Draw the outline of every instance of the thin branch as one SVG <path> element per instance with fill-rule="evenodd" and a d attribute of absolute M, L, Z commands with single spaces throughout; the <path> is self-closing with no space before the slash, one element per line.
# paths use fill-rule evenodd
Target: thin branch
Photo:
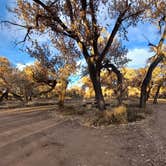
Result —
<path fill-rule="evenodd" d="M 99 58 L 99 62 L 101 62 L 104 58 L 106 54 L 107 54 L 112 43 L 114 38 L 120 27 L 122 23 L 123 19 L 124 16 L 129 9 L 130 7 L 130 6 L 129 4 L 127 8 L 126 6 L 126 9 L 121 13 L 119 15 L 117 19 L 111 34 L 110 35 L 107 43 L 103 51 L 102 52 L 100 57 Z"/>
<path fill-rule="evenodd" d="M 148 45 L 153 48 L 156 53 L 157 57 L 158 56 L 160 55 L 162 50 L 162 46 L 163 46 L 166 35 L 166 26 L 165 24 L 164 30 L 159 41 L 157 45 L 155 45 L 149 42 Z"/>
<path fill-rule="evenodd" d="M 21 43 L 24 43 L 28 37 L 30 40 L 30 35 L 29 37 L 30 31 L 34 28 L 32 26 L 22 25 L 14 22 L 8 21 L 1 21 L 1 23 L 9 24 L 20 27 L 27 29 L 27 32 L 23 40 L 15 44 L 17 45 Z"/>
<path fill-rule="evenodd" d="M 134 13 L 127 16 L 122 19 L 123 21 L 129 18 L 137 16 L 146 10 L 144 9 L 145 10 L 140 10 Z"/>
<path fill-rule="evenodd" d="M 48 6 L 51 7 L 57 2 L 59 1 L 57 0 L 54 1 Z"/>
<path fill-rule="evenodd" d="M 31 27 L 30 26 L 27 30 L 27 32 L 23 40 L 15 44 L 17 45 L 25 42 L 27 38 L 31 39 L 30 38 L 29 34 L 30 32 L 33 28 Z"/>
<path fill-rule="evenodd" d="M 57 13 L 52 12 L 52 10 L 48 7 L 50 6 L 47 6 L 42 2 L 39 0 L 33 0 L 33 1 L 41 6 L 50 14 L 52 19 L 60 25 L 63 29 L 65 31 L 76 40 L 79 40 L 77 35 L 76 35 L 74 31 L 70 30 L 63 22 L 56 14 Z"/>
<path fill-rule="evenodd" d="M 9 24 L 17 26 L 24 28 L 28 28 L 28 26 L 26 25 L 22 25 L 14 22 L 8 21 L 4 20 L 6 21 L 1 21 L 1 23 Z"/>

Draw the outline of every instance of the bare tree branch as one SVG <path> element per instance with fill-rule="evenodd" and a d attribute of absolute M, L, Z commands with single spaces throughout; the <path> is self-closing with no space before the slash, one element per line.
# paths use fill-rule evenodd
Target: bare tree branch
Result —
<path fill-rule="evenodd" d="M 77 35 L 76 35 L 74 31 L 70 30 L 63 22 L 56 14 L 55 12 L 51 12 L 53 11 L 48 7 L 50 6 L 47 6 L 42 2 L 39 0 L 33 0 L 34 2 L 38 4 L 42 7 L 50 14 L 52 19 L 60 25 L 63 29 L 65 31 L 69 34 L 68 35 L 72 36 L 72 38 L 78 41 L 79 39 Z"/>
<path fill-rule="evenodd" d="M 120 13 L 117 19 L 111 34 L 110 35 L 107 43 L 99 58 L 99 62 L 101 62 L 104 58 L 106 54 L 107 54 L 112 43 L 114 38 L 120 27 L 122 23 L 123 19 L 123 18 L 128 10 L 129 10 L 130 6 L 129 4 L 124 11 Z"/>
<path fill-rule="evenodd" d="M 24 28 L 28 28 L 28 26 L 26 25 L 22 25 L 14 22 L 8 21 L 4 20 L 6 21 L 1 21 L 1 23 L 14 25 L 17 26 Z"/>
<path fill-rule="evenodd" d="M 30 38 L 29 34 L 30 32 L 33 28 L 32 27 L 28 27 L 27 30 L 27 32 L 23 40 L 15 44 L 17 45 L 25 42 L 27 38 L 31 39 Z"/>

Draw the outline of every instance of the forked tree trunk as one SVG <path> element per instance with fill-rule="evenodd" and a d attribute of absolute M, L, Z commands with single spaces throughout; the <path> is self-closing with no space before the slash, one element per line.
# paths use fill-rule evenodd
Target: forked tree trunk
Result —
<path fill-rule="evenodd" d="M 98 69 L 93 65 L 95 64 L 89 64 L 88 67 L 89 68 L 90 78 L 92 82 L 95 93 L 95 97 L 97 104 L 97 106 L 100 111 L 104 111 L 105 109 L 105 102 L 102 91 L 101 86 L 100 73 L 100 69 Z"/>
<path fill-rule="evenodd" d="M 116 74 L 117 80 L 117 95 L 118 105 L 122 105 L 123 97 L 123 78 L 122 74 L 115 65 L 111 64 L 108 64 L 108 67 L 111 67 L 112 71 Z"/>
<path fill-rule="evenodd" d="M 159 94 L 162 84 L 161 82 L 157 87 L 157 90 L 154 97 L 153 104 L 157 104 L 158 103 L 157 99 L 158 99 Z"/>
<path fill-rule="evenodd" d="M 152 75 L 153 71 L 156 67 L 162 60 L 163 58 L 162 56 L 158 56 L 151 64 L 148 69 L 147 73 L 142 83 L 141 88 L 140 103 L 140 108 L 144 108 L 146 107 L 146 103 L 148 95 L 147 88 L 151 80 Z"/>

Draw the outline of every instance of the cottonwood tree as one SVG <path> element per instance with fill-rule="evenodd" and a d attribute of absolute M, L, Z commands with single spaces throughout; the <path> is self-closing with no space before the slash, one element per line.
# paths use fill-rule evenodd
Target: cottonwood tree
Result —
<path fill-rule="evenodd" d="M 57 42 L 55 39 L 51 41 L 54 46 L 52 49 L 56 49 L 54 48 L 55 46 L 57 50 L 58 48 L 58 53 L 53 52 L 50 48 L 47 43 L 40 45 L 38 41 L 32 42 L 32 47 L 27 47 L 27 51 L 31 56 L 36 58 L 40 63 L 39 62 L 38 68 L 40 68 L 40 72 L 39 70 L 34 70 L 37 72 L 34 72 L 33 76 L 36 82 L 40 83 L 44 82 L 42 83 L 49 85 L 51 88 L 45 92 L 46 93 L 50 92 L 54 89 L 58 82 L 59 91 L 58 89 L 59 100 L 58 104 L 63 107 L 64 103 L 65 95 L 70 75 L 74 73 L 76 69 L 76 63 L 74 59 L 78 57 L 78 53 L 76 48 L 75 50 L 73 43 L 70 39 L 66 41 L 63 37 L 62 35 Z M 65 42 L 69 42 L 66 45 Z M 41 92 L 42 95 L 44 92 Z"/>
<path fill-rule="evenodd" d="M 164 42 L 166 38 L 166 12 L 165 7 L 166 9 L 166 3 L 165 3 L 161 1 L 160 2 L 156 3 L 158 2 L 155 3 L 156 9 L 151 13 L 151 17 L 152 17 L 154 22 L 157 22 L 158 28 L 159 26 L 159 31 L 161 35 L 160 39 L 159 40 L 158 44 L 154 45 L 156 44 L 149 43 L 149 47 L 150 46 L 152 50 L 155 54 L 154 56 L 150 58 L 150 64 L 144 79 L 141 86 L 140 104 L 141 109 L 146 107 L 146 103 L 148 94 L 147 88 L 151 80 L 152 76 L 152 74 L 154 70 L 157 66 L 157 65 L 163 61 L 165 61 L 166 55 L 166 47 L 164 43 Z"/>
<path fill-rule="evenodd" d="M 157 66 L 153 72 L 152 77 L 153 87 L 152 91 L 154 93 L 152 94 L 154 98 L 153 103 L 153 104 L 157 104 L 158 102 L 157 100 L 158 98 L 162 87 L 165 87 L 166 77 L 166 72 L 165 68 L 166 70 L 166 65 L 163 63 L 161 63 L 161 64 Z"/>
<path fill-rule="evenodd" d="M 70 80 L 69 78 L 71 74 L 75 72 L 76 66 L 73 64 L 67 64 L 65 65 L 59 70 L 58 75 L 58 84 L 59 82 L 58 90 L 59 100 L 58 102 L 59 106 L 64 106 L 65 97 L 66 95 L 66 91 L 68 84 Z"/>
<path fill-rule="evenodd" d="M 70 82 L 70 76 L 74 74 L 76 71 L 76 69 L 78 66 L 76 62 L 80 56 L 80 52 L 76 46 L 75 48 L 75 45 L 73 41 L 69 38 L 70 39 L 65 38 L 62 34 L 61 36 L 59 36 L 58 40 L 55 38 L 52 39 L 52 43 L 53 43 L 55 48 L 58 49 L 60 56 L 57 62 L 59 64 L 58 67 L 59 67 L 57 71 L 57 75 L 59 86 L 58 94 L 59 96 L 59 100 L 58 102 L 59 106 L 63 107 L 64 105 L 65 98 L 66 94 L 66 90 L 69 82 Z"/>
<path fill-rule="evenodd" d="M 35 62 L 34 65 L 28 66 L 26 67 L 21 71 L 13 66 L 11 64 L 8 59 L 4 57 L 0 57 L 0 88 L 1 94 L 0 101 L 3 101 L 4 98 L 8 98 L 8 94 L 12 95 L 12 96 L 18 100 L 22 101 L 27 102 L 33 98 L 31 97 L 37 97 L 50 92 L 53 90 L 56 84 L 56 81 L 52 72 L 47 69 L 47 68 L 42 66 L 39 62 Z M 38 90 L 40 89 L 41 86 L 43 90 Z"/>
<path fill-rule="evenodd" d="M 25 77 L 25 73 L 21 71 L 20 71 L 12 66 L 8 59 L 4 57 L 0 57 L 0 75 L 1 85 L 0 85 L 3 90 L 2 95 L 0 98 L 1 102 L 5 97 L 7 98 L 10 93 L 13 97 L 22 101 L 27 99 L 26 97 L 28 92 L 32 90 L 32 86 L 31 81 L 30 81 Z"/>
<path fill-rule="evenodd" d="M 9 90 L 8 91 L 7 83 L 5 79 L 6 76 L 4 75 L 7 74 L 11 73 L 11 65 L 7 58 L 1 56 L 0 59 L 0 84 L 1 94 L 2 94 L 0 98 L 0 102 L 1 101 L 5 98 L 8 98 L 8 94 Z"/>
<path fill-rule="evenodd" d="M 23 41 L 29 38 L 33 33 L 38 32 L 45 33 L 43 32 L 48 32 L 51 39 L 55 39 L 58 40 L 59 36 L 63 36 L 67 39 L 71 39 L 75 45 L 79 46 L 83 57 L 84 57 L 87 63 L 91 81 L 92 81 L 97 103 L 98 103 L 98 107 L 102 112 L 105 108 L 105 103 L 101 88 L 100 74 L 102 63 L 105 59 L 106 55 L 109 51 L 115 37 L 120 31 L 121 36 L 126 36 L 127 31 L 127 27 L 134 25 L 135 26 L 139 20 L 145 17 L 145 12 L 152 8 L 155 1 L 151 0 L 144 1 L 144 0 L 133 1 L 125 0 L 60 0 L 56 1 L 50 0 L 45 1 L 35 0 L 17 0 L 17 6 L 14 10 L 18 17 L 22 22 L 20 26 L 27 29 L 27 32 Z M 104 27 L 110 30 L 110 34 L 106 43 L 103 49 L 99 51 L 98 42 L 99 37 L 103 35 L 101 31 Z M 11 23 L 15 25 L 19 24 L 15 22 Z"/>
<path fill-rule="evenodd" d="M 16 92 L 16 88 L 17 89 L 14 85 L 13 82 L 17 80 L 18 81 L 16 77 L 14 75 L 15 70 L 12 66 L 8 59 L 4 57 L 0 57 L 0 80 L 2 92 L 1 92 L 2 94 L 0 98 L 0 101 L 3 101 L 4 98 L 8 98 L 8 95 L 9 93 L 13 95 L 13 97 L 18 98 L 16 99 L 22 100 L 21 96 Z"/>
<path fill-rule="evenodd" d="M 109 51 L 106 55 L 105 59 L 104 59 L 102 67 L 103 69 L 107 69 L 108 72 L 111 73 L 111 71 L 114 72 L 117 78 L 117 80 L 118 81 L 114 82 L 116 87 L 115 90 L 117 95 L 118 105 L 121 105 L 122 103 L 124 89 L 123 88 L 123 74 L 121 73 L 121 69 L 128 63 L 129 59 L 127 58 L 127 54 L 128 50 L 123 46 L 121 42 L 116 39 L 115 38 L 112 44 L 109 49 Z"/>
<path fill-rule="evenodd" d="M 114 89 L 115 93 L 117 97 L 118 105 L 120 105 L 122 104 L 123 92 L 124 91 L 123 86 L 123 74 L 121 73 L 121 69 L 127 64 L 129 60 L 127 57 L 127 53 L 128 51 L 126 47 L 121 44 L 123 43 L 117 40 L 119 39 L 115 38 L 110 48 L 109 47 L 109 52 L 107 53 L 105 58 L 101 66 L 101 83 L 102 87 L 106 86 L 109 90 L 110 88 Z M 100 36 L 99 41 L 99 48 L 100 50 L 103 49 L 107 41 L 107 39 L 109 35 L 109 33 L 105 31 L 106 35 L 102 36 Z M 89 73 L 85 67 L 85 71 L 83 71 L 83 75 L 85 75 Z M 115 73 L 116 79 L 112 73 L 113 71 L 114 75 Z"/>
<path fill-rule="evenodd" d="M 148 93 L 147 89 L 151 80 L 152 76 L 152 74 L 154 70 L 157 66 L 160 63 L 164 61 L 165 61 L 166 55 L 166 47 L 164 43 L 164 42 L 166 38 L 166 17 L 163 17 L 163 20 L 159 20 L 163 22 L 162 24 L 163 28 L 163 31 L 161 31 L 161 37 L 157 45 L 155 45 L 151 43 L 149 43 L 149 44 L 151 48 L 155 53 L 155 55 L 149 59 L 150 63 L 150 64 L 144 79 L 143 80 L 141 87 L 140 103 L 140 107 L 143 108 L 147 107 L 146 106 L 146 102 L 148 97 Z"/>
<path fill-rule="evenodd" d="M 38 97 L 42 95 L 46 95 L 52 91 L 53 91 L 57 83 L 56 77 L 55 73 L 54 73 L 48 69 L 48 68 L 44 66 L 38 61 L 36 61 L 33 65 L 25 67 L 24 70 L 26 78 L 32 82 L 33 84 L 33 90 L 31 94 L 31 97 Z"/>

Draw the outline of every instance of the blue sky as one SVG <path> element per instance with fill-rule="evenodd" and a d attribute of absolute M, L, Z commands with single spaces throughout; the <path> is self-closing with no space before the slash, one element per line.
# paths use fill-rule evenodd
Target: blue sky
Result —
<path fill-rule="evenodd" d="M 147 37 L 150 41 L 155 42 L 157 39 L 157 33 L 156 28 L 152 25 L 148 24 L 142 25 L 144 24 L 140 24 L 137 27 L 133 28 L 129 28 L 129 34 L 128 32 L 129 42 L 125 41 L 124 42 L 124 43 L 127 47 L 129 51 L 128 53 L 128 57 L 133 60 L 128 64 L 128 67 L 134 68 L 143 67 L 145 66 L 147 58 L 153 54 L 149 52 L 148 43 L 146 39 Z M 20 51 L 20 46 L 16 46 L 13 41 L 17 38 L 22 39 L 24 34 L 21 30 L 14 29 L 14 28 L 10 29 L 3 26 L 1 26 L 0 33 L 0 56 L 4 56 L 8 58 L 14 65 L 19 66 L 20 66 L 24 64 L 30 64 L 35 60 L 28 55 L 27 54 Z M 3 20 L 8 20 L 12 19 L 10 15 L 6 10 L 6 6 L 13 6 L 15 0 L 1 0 L 0 5 L 0 19 Z"/>
<path fill-rule="evenodd" d="M 2 25 L 0 27 L 0 56 L 4 56 L 8 58 L 14 66 L 15 65 L 31 63 L 35 60 L 29 56 L 25 53 L 24 53 L 20 50 L 21 48 L 21 46 L 16 46 L 15 42 L 15 39 L 20 37 L 20 41 L 22 36 L 23 38 L 23 33 L 20 33 L 22 32 L 15 29 L 8 28 Z M 0 0 L 0 20 L 10 20 L 10 15 L 7 10 L 6 7 L 13 5 L 15 0 Z"/>

